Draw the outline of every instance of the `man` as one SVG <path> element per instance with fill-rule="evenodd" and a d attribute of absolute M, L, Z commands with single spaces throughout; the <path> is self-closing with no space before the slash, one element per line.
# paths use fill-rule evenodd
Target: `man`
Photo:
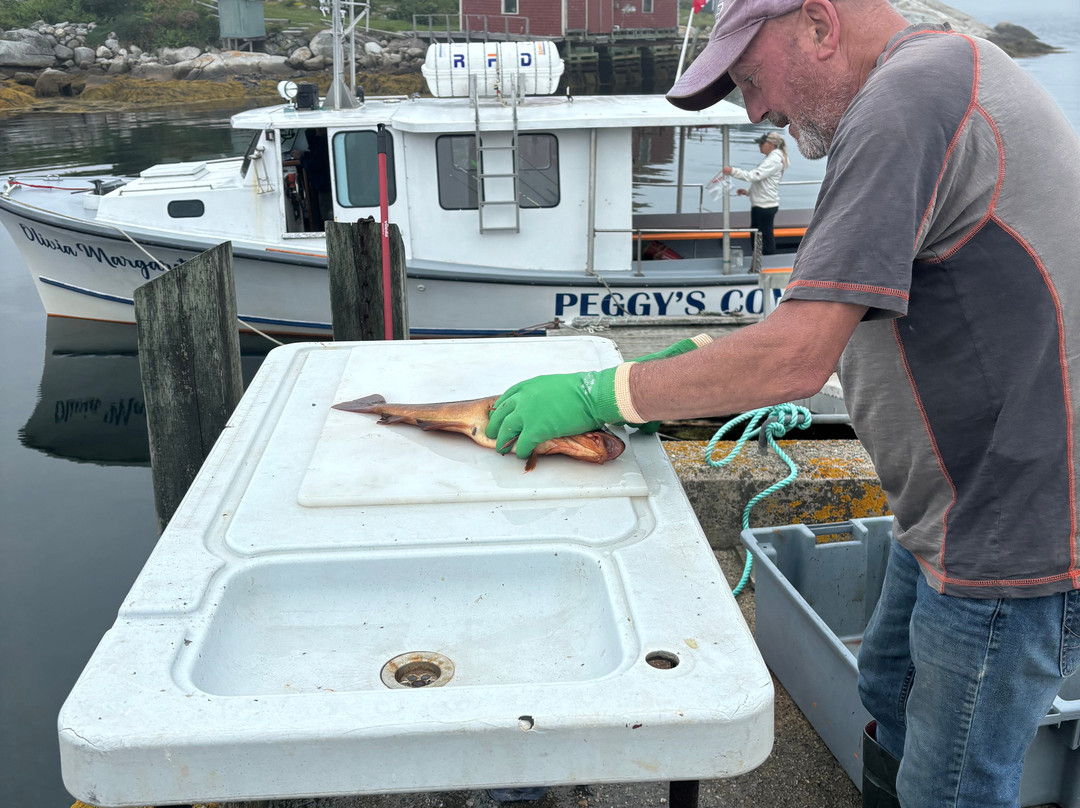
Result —
<path fill-rule="evenodd" d="M 731 413 L 816 394 L 836 366 L 856 431 L 873 459 L 896 520 L 886 584 L 860 653 L 860 695 L 878 725 L 863 757 L 881 764 L 863 799 L 889 804 L 890 757 L 900 760 L 894 790 L 905 808 L 1016 806 L 1023 756 L 1063 680 L 1080 665 L 1080 542 L 1077 535 L 1080 446 L 1080 273 L 1070 240 L 1080 231 L 1080 141 L 1047 94 L 994 45 L 941 27 L 908 25 L 885 0 L 730 0 L 722 5 L 708 46 L 667 96 L 677 106 L 699 110 L 740 88 L 750 119 L 788 127 L 805 157 L 830 157 L 815 214 L 797 255 L 790 284 L 778 308 L 762 322 L 682 354 L 592 372 L 539 377 L 514 386 L 498 401 L 487 432 L 525 457 L 539 441 L 612 423 L 631 423 Z M 1055 162 L 1053 179 L 1032 181 L 1050 155 Z"/>

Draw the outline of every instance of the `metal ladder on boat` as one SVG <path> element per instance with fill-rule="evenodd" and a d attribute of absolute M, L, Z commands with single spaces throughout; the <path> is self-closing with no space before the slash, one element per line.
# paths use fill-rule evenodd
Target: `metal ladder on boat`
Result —
<path fill-rule="evenodd" d="M 470 76 L 470 97 L 474 110 L 477 198 L 480 233 L 501 231 L 520 232 L 520 208 L 518 202 L 518 90 L 516 74 L 501 76 L 500 85 L 505 82 L 501 96 L 504 100 L 509 97 L 512 119 L 509 144 L 485 145 L 481 131 L 480 99 L 477 87 L 477 77 Z M 513 225 L 506 223 L 509 217 L 499 217 L 503 223 L 494 225 L 485 222 L 485 210 L 490 208 L 501 209 L 512 205 L 513 215 Z M 484 158 L 490 152 L 493 161 L 505 165 L 506 159 L 498 159 L 497 154 L 509 158 L 509 170 L 488 171 L 485 166 L 490 165 Z M 495 185 L 502 189 L 509 185 L 512 193 L 508 198 L 502 195 L 488 194 L 488 180 L 495 180 Z"/>

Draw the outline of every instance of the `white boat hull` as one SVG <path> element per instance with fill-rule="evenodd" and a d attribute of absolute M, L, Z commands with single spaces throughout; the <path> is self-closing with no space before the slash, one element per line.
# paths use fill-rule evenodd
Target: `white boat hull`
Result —
<path fill-rule="evenodd" d="M 725 276 L 712 273 L 681 273 L 684 277 L 635 277 L 633 270 L 605 274 L 603 280 L 591 276 L 461 267 L 428 263 L 408 267 L 408 303 L 411 333 L 416 336 L 494 335 L 513 332 L 535 333 L 556 319 L 566 321 L 578 316 L 672 316 L 735 311 L 761 315 L 765 292 L 746 276 Z M 153 243 L 162 237 L 139 238 L 156 262 L 118 231 L 115 237 L 19 215 L 8 206 L 0 209 L 0 216 L 27 265 L 47 314 L 111 322 L 134 323 L 133 292 L 142 284 L 215 245 L 209 241 L 201 245 L 184 238 L 184 244 Z M 308 252 L 290 257 L 281 250 L 262 250 L 264 257 L 256 258 L 257 250 L 235 247 L 233 264 L 239 319 L 264 332 L 323 335 L 331 334 L 329 291 L 325 257 Z"/>
<path fill-rule="evenodd" d="M 540 332 L 547 323 L 582 316 L 668 316 L 736 312 L 761 315 L 766 309 L 756 278 L 734 260 L 751 242 L 723 215 L 683 207 L 640 215 L 634 211 L 633 131 L 640 127 L 725 126 L 746 121 L 743 109 L 719 103 L 706 114 L 681 112 L 660 96 L 591 96 L 578 99 L 540 98 L 525 100 L 450 98 L 368 100 L 356 109 L 273 107 L 239 113 L 231 120 L 234 128 L 255 134 L 243 157 L 158 164 L 132 178 L 12 177 L 0 186 L 0 216 L 25 259 L 48 314 L 120 322 L 134 320 L 133 293 L 137 287 L 211 247 L 231 243 L 238 315 L 254 329 L 276 333 L 329 336 L 332 330 L 324 223 L 387 218 L 399 227 L 405 256 L 410 333 L 419 336 L 469 336 Z M 790 256 L 777 256 L 778 266 L 790 266 Z"/>

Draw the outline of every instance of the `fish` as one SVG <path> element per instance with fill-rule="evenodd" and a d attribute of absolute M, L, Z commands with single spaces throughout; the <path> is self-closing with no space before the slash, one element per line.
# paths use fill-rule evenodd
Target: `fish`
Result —
<path fill-rule="evenodd" d="M 421 404 L 387 403 L 382 395 L 374 394 L 332 405 L 333 409 L 349 412 L 376 414 L 381 416 L 377 423 L 387 425 L 401 423 L 417 426 L 426 431 L 437 430 L 461 433 L 486 449 L 498 449 L 496 441 L 487 437 L 485 431 L 490 415 L 499 396 L 492 396 L 468 400 Z M 606 430 L 597 430 L 576 435 L 551 439 L 539 444 L 526 462 L 526 473 L 534 468 L 538 457 L 544 455 L 561 454 L 590 463 L 601 464 L 619 457 L 625 449 L 625 444 L 619 437 Z"/>

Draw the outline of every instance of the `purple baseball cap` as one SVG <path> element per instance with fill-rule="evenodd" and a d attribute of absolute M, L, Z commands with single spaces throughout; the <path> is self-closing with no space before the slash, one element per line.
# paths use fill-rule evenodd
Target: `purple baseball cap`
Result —
<path fill-rule="evenodd" d="M 707 46 L 682 75 L 665 97 L 673 104 L 685 110 L 701 110 L 723 99 L 733 91 L 735 84 L 728 72 L 767 20 L 785 15 L 802 7 L 803 0 L 716 0 L 716 20 Z"/>

